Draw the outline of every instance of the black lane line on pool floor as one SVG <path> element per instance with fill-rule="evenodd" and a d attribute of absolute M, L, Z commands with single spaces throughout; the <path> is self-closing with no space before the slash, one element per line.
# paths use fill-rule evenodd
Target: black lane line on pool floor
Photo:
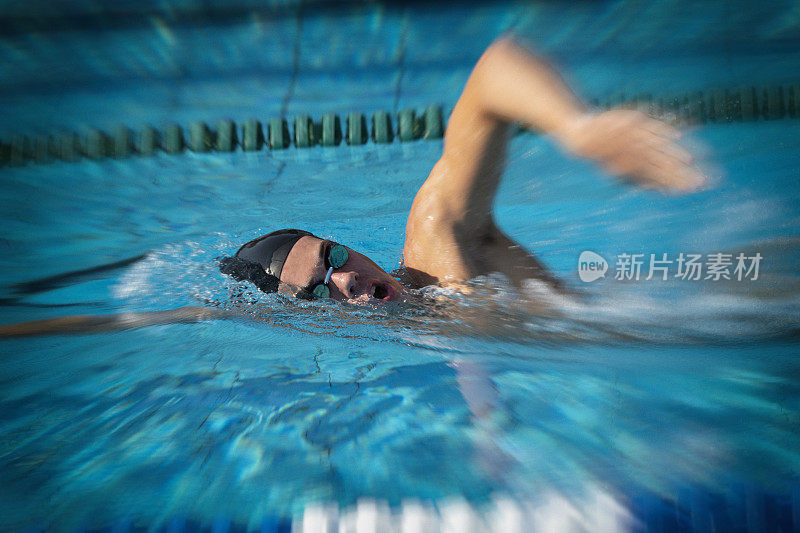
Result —
<path fill-rule="evenodd" d="M 89 280 L 97 279 L 99 274 L 103 274 L 124 268 L 136 263 L 146 258 L 148 254 L 142 254 L 136 256 L 108 263 L 73 271 L 67 272 L 25 282 L 17 283 L 10 287 L 14 295 L 22 297 L 45 292 L 84 281 Z"/>

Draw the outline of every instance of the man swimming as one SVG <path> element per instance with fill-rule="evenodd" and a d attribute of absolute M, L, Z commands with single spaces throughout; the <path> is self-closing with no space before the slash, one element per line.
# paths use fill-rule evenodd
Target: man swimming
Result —
<path fill-rule="evenodd" d="M 551 67 L 510 38 L 500 38 L 485 51 L 474 68 L 447 124 L 442 155 L 417 193 L 407 219 L 402 269 L 398 273 L 402 284 L 367 257 L 347 247 L 300 230 L 279 230 L 244 244 L 234 256 L 221 261 L 221 270 L 237 279 L 251 281 L 264 292 L 285 291 L 300 297 L 330 298 L 355 303 L 402 300 L 408 289 L 434 284 L 456 286 L 477 276 L 498 272 L 517 287 L 528 279 L 540 279 L 555 288 L 560 284 L 537 259 L 495 225 L 493 204 L 503 173 L 510 131 L 515 121 L 550 135 L 572 154 L 599 163 L 609 174 L 631 180 L 644 187 L 691 192 L 703 184 L 703 175 L 694 167 L 691 155 L 676 143 L 679 131 L 636 110 L 617 110 L 595 113 L 585 108 Z M 50 332 L 106 330 L 171 322 L 201 320 L 218 316 L 213 310 L 192 307 L 154 313 L 135 313 L 102 317 L 73 317 L 0 327 L 0 334 L 8 336 Z"/>
<path fill-rule="evenodd" d="M 634 110 L 614 110 L 598 114 L 587 111 L 553 70 L 510 38 L 502 38 L 491 45 L 478 61 L 449 120 L 445 136 L 443 154 L 416 195 L 407 220 L 402 269 L 397 273 L 409 288 L 435 284 L 456 285 L 480 275 L 501 272 L 516 286 L 533 277 L 558 287 L 558 283 L 540 262 L 495 225 L 492 207 L 503 172 L 510 129 L 516 121 L 550 134 L 572 153 L 598 162 L 612 175 L 630 178 L 645 186 L 688 191 L 701 186 L 702 176 L 692 165 L 691 155 L 673 141 L 679 136 L 675 129 Z M 262 270 L 276 278 L 272 284 L 262 285 L 262 290 L 278 290 L 277 280 L 293 288 L 297 295 L 312 296 L 321 287 L 319 296 L 354 302 L 401 299 L 406 288 L 368 258 L 348 248 L 297 230 L 280 230 L 244 244 L 235 257 L 258 264 L 260 268 L 252 269 L 260 278 Z M 235 262 L 222 265 L 223 270 L 241 279 L 248 279 L 246 266 Z M 339 249 L 346 260 L 335 264 L 330 260 Z"/>

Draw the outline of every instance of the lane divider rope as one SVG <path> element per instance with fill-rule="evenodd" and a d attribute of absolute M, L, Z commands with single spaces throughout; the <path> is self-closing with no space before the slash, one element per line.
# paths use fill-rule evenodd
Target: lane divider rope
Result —
<path fill-rule="evenodd" d="M 81 136 L 71 130 L 50 135 L 32 136 L 17 134 L 0 143 L 0 165 L 20 166 L 29 163 L 48 163 L 55 160 L 76 161 L 80 159 L 125 158 L 135 155 L 148 156 L 160 151 L 169 154 L 179 154 L 188 149 L 196 153 L 245 151 L 284 150 L 293 145 L 299 149 L 316 146 L 331 147 L 340 146 L 343 140 L 349 146 L 365 145 L 370 139 L 376 144 L 388 144 L 397 139 L 402 143 L 425 139 L 443 138 L 445 123 L 441 106 L 433 104 L 426 107 L 419 116 L 412 108 L 400 110 L 395 117 L 385 111 L 374 112 L 368 125 L 366 115 L 356 112 L 348 113 L 343 121 L 336 113 L 325 113 L 318 122 L 303 113 L 293 118 L 291 126 L 285 117 L 270 118 L 265 125 L 252 118 L 239 125 L 229 119 L 219 120 L 214 130 L 202 121 L 193 122 L 185 129 L 177 124 L 169 124 L 160 129 L 147 125 L 135 132 L 127 126 L 119 126 L 110 134 L 94 127 Z M 751 86 L 691 92 L 677 96 L 656 98 L 648 94 L 627 98 L 623 95 L 615 95 L 602 102 L 596 99 L 591 102 L 597 109 L 618 107 L 638 110 L 674 123 L 687 124 L 723 123 L 790 118 L 800 118 L 800 84 L 755 87 Z"/>

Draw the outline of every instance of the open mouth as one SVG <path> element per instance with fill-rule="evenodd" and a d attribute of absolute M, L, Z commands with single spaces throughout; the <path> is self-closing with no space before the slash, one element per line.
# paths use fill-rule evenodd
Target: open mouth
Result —
<path fill-rule="evenodd" d="M 388 289 L 385 285 L 381 284 L 377 284 L 372 287 L 370 294 L 374 299 L 384 300 L 389 299 L 390 293 Z"/>

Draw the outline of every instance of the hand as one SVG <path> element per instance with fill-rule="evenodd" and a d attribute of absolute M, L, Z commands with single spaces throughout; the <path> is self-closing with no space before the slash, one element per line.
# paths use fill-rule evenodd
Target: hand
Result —
<path fill-rule="evenodd" d="M 645 188 L 656 188 L 664 190 L 694 191 L 704 184 L 705 178 L 693 165 L 693 156 L 675 142 L 680 136 L 680 132 L 674 128 L 637 111 L 617 109 L 597 114 L 585 113 L 552 133 L 565 147 L 578 156 L 595 161 L 613 176 L 630 178 Z"/>

